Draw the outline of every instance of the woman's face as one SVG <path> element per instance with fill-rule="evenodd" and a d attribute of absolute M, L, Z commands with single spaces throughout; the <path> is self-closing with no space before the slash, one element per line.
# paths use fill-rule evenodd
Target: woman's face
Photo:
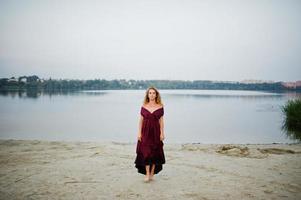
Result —
<path fill-rule="evenodd" d="M 148 97 L 150 100 L 154 100 L 156 98 L 156 94 L 155 90 L 151 89 L 150 89 L 148 93 Z"/>

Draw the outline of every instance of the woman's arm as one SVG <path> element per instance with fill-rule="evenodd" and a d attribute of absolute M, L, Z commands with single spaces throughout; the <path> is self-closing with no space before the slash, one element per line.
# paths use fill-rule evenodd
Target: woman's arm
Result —
<path fill-rule="evenodd" d="M 139 123 L 138 132 L 138 137 L 137 135 L 139 141 L 140 140 L 141 140 L 142 124 L 143 122 L 143 117 L 144 116 L 140 115 Z"/>

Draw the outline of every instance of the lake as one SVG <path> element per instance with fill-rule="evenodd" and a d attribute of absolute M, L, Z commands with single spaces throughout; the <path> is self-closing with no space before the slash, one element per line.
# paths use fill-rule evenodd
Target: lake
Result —
<path fill-rule="evenodd" d="M 28 92 L 10 93 L 0 93 L 0 108 L 0 139 L 28 139 L 51 140 L 80 141 L 101 141 L 136 142 L 137 138 L 139 117 L 142 103 L 146 90 L 87 90 L 53 94 Z M 281 128 L 284 118 L 281 108 L 287 100 L 300 97 L 300 93 L 276 93 L 253 91 L 223 90 L 159 90 L 164 104 L 164 117 L 165 143 L 212 143 L 216 144 L 233 143 L 292 143 L 299 142 L 289 138 Z"/>

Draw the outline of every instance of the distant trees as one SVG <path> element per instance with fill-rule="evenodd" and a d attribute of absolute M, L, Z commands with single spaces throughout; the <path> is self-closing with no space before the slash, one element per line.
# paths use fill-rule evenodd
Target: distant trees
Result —
<path fill-rule="evenodd" d="M 277 91 L 285 91 L 289 90 L 294 91 L 301 91 L 301 86 L 293 88 L 287 87 L 281 82 L 245 83 L 239 82 L 200 80 L 189 81 L 179 80 L 135 80 L 131 79 L 129 80 L 121 79 L 107 80 L 103 79 L 85 80 L 53 79 L 49 78 L 49 80 L 41 79 L 36 75 L 31 76 L 22 76 L 18 78 L 13 77 L 9 78 L 0 78 L 0 90 L 15 90 L 30 89 L 55 90 L 96 90 L 119 89 L 145 89 L 151 85 L 161 89 L 203 89 L 236 90 L 254 90 Z"/>

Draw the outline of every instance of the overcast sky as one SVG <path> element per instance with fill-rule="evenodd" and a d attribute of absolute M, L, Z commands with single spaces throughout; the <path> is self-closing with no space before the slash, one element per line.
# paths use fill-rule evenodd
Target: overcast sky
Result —
<path fill-rule="evenodd" d="M 246 79 L 255 79 L 281 81 L 293 81 L 301 79 L 301 1 L 283 0 L 239 0 L 235 1 L 227 0 L 126 0 L 89 1 L 39 0 L 34 1 L 22 0 L 0 0 L 0 77 L 6 77 L 26 75 L 37 75 L 41 78 L 99 79 L 139 79 L 202 80 L 221 80 L 238 81 Z"/>

